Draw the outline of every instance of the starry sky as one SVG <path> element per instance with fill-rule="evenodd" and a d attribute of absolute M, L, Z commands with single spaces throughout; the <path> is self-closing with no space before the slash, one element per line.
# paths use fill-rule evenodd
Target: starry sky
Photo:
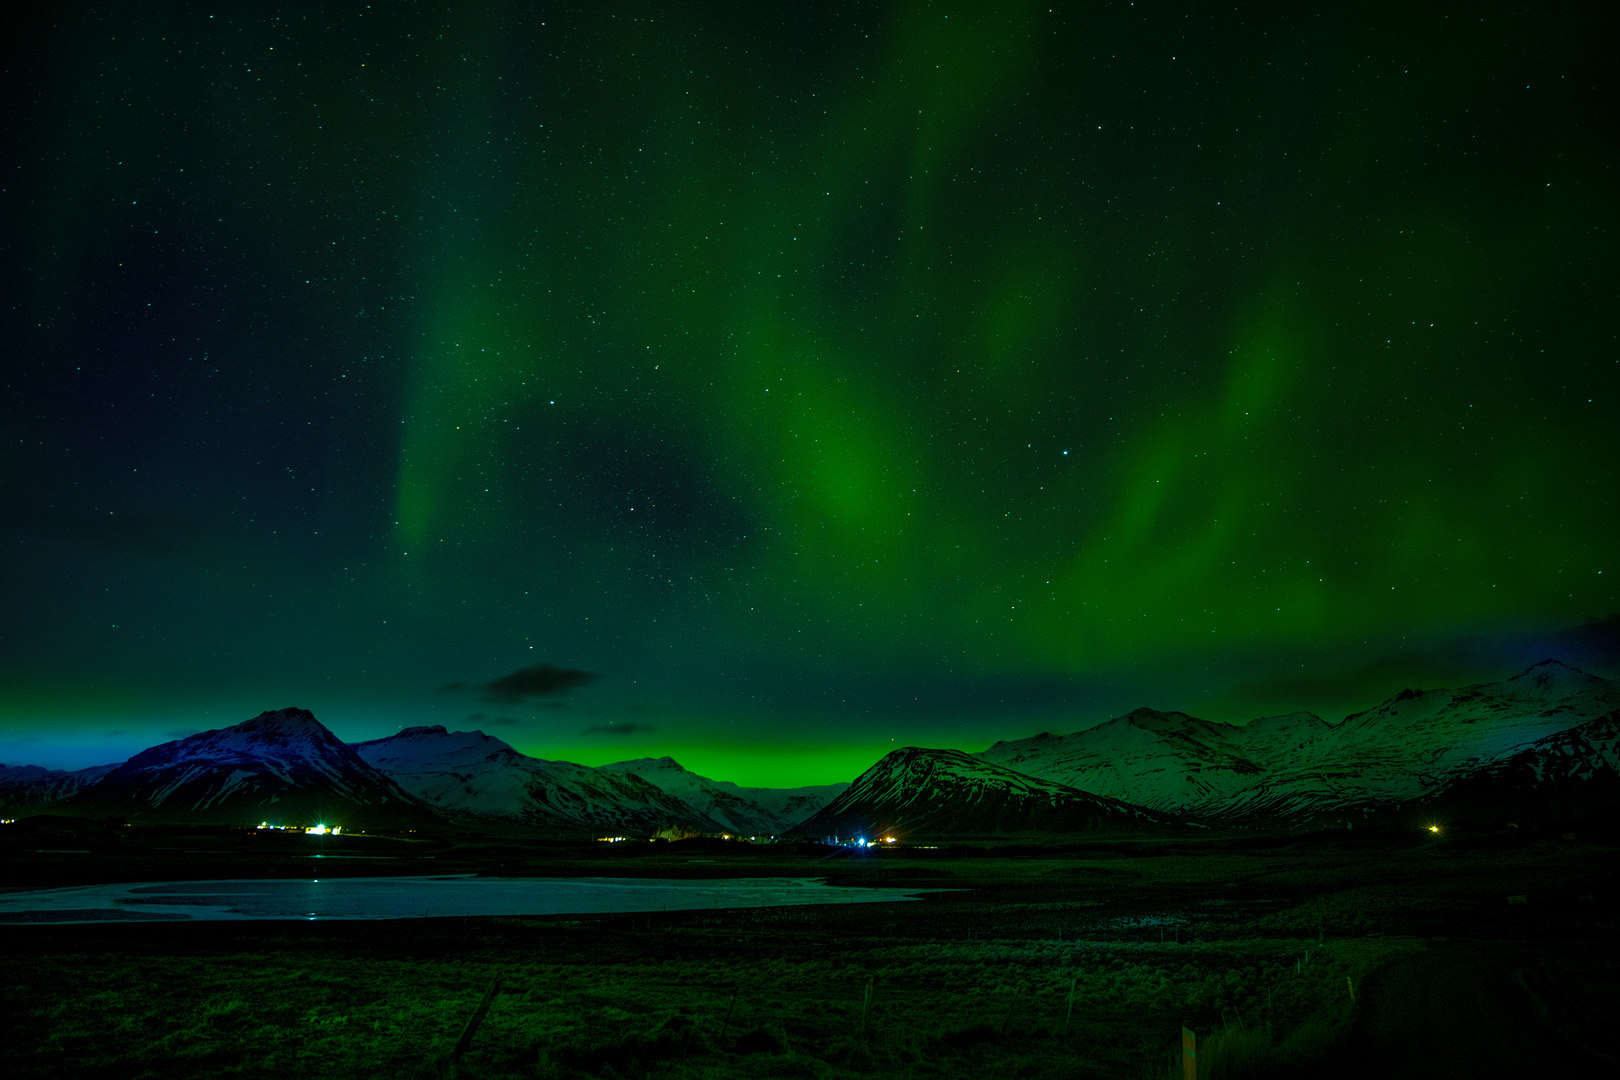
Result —
<path fill-rule="evenodd" d="M 594 763 L 667 753 L 707 776 L 775 786 L 843 781 L 900 744 L 961 747 L 1088 726 L 1143 704 L 1232 722 L 1304 708 L 1335 720 L 1400 690 L 1502 678 L 1546 656 L 1620 676 L 1620 443 L 1613 25 L 1490 3 L 1467 8 L 1126 3 L 473 3 L 297 5 L 245 2 L 43 5 L 7 14 L 0 135 L 0 543 L 0 761 L 77 768 L 286 705 L 306 707 L 348 740 L 422 723 L 484 729 L 535 755 Z"/>

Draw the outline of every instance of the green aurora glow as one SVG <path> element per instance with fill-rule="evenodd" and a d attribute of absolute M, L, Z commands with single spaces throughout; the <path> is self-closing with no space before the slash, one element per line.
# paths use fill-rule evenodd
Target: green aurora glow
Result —
<path fill-rule="evenodd" d="M 8 349 L 20 360 L 5 415 L 12 560 L 0 755 L 9 763 L 108 731 L 223 726 L 264 708 L 303 703 L 350 739 L 424 721 L 464 726 L 469 709 L 525 751 L 593 763 L 652 753 L 743 783 L 843 780 L 893 744 L 961 745 L 1087 725 L 1140 703 L 1232 720 L 1296 707 L 1343 713 L 1413 681 L 1498 678 L 1569 628 L 1615 612 L 1617 473 L 1613 154 L 1601 32 L 1523 12 L 1362 18 L 1279 9 L 1241 19 L 1197 6 L 938 4 L 815 8 L 495 5 L 277 17 L 168 7 L 30 27 L 11 73 L 25 119 L 10 125 Z M 599 673 L 590 688 L 503 712 L 440 684 L 491 678 L 542 659 Z M 1575 643 L 1565 659 L 1614 675 L 1613 656 Z M 120 515 L 140 517 L 158 540 L 105 532 Z"/>

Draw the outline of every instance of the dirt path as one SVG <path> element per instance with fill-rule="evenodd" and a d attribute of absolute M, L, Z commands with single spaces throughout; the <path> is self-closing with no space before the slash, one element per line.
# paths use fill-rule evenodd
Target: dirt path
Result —
<path fill-rule="evenodd" d="M 1620 1075 L 1620 1046 L 1616 1045 L 1614 1018 L 1620 999 L 1614 946 L 1501 942 L 1461 942 L 1444 945 L 1379 971 L 1362 989 L 1364 1003 L 1343 1058 L 1320 1075 L 1349 1078 L 1378 1076 L 1381 1080 L 1446 1077 L 1461 1080 L 1594 1077 Z"/>

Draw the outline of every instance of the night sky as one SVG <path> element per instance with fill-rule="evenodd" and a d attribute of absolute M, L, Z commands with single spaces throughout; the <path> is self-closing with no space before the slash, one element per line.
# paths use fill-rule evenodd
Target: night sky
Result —
<path fill-rule="evenodd" d="M 960 746 L 1086 727 L 1143 704 L 1232 722 L 1305 707 L 1334 720 L 1402 689 L 1502 678 L 1548 655 L 1616 677 L 1620 515 L 1614 25 L 1514 7 L 1347 6 L 951 3 L 495 3 L 20 5 L 6 15 L 0 228 L 0 762 L 72 767 L 117 760 L 155 742 L 297 704 L 352 741 L 427 722 L 489 731 L 529 753 L 591 764 L 664 753 L 709 776 L 771 786 L 846 780 L 896 745 Z"/>

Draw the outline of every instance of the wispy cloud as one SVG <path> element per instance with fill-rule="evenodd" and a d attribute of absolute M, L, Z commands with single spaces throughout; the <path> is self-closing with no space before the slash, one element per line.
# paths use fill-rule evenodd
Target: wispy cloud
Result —
<path fill-rule="evenodd" d="M 585 729 L 583 734 L 590 735 L 610 735 L 623 736 L 652 733 L 655 729 L 654 725 L 631 723 L 610 723 L 602 725 L 596 725 Z"/>

